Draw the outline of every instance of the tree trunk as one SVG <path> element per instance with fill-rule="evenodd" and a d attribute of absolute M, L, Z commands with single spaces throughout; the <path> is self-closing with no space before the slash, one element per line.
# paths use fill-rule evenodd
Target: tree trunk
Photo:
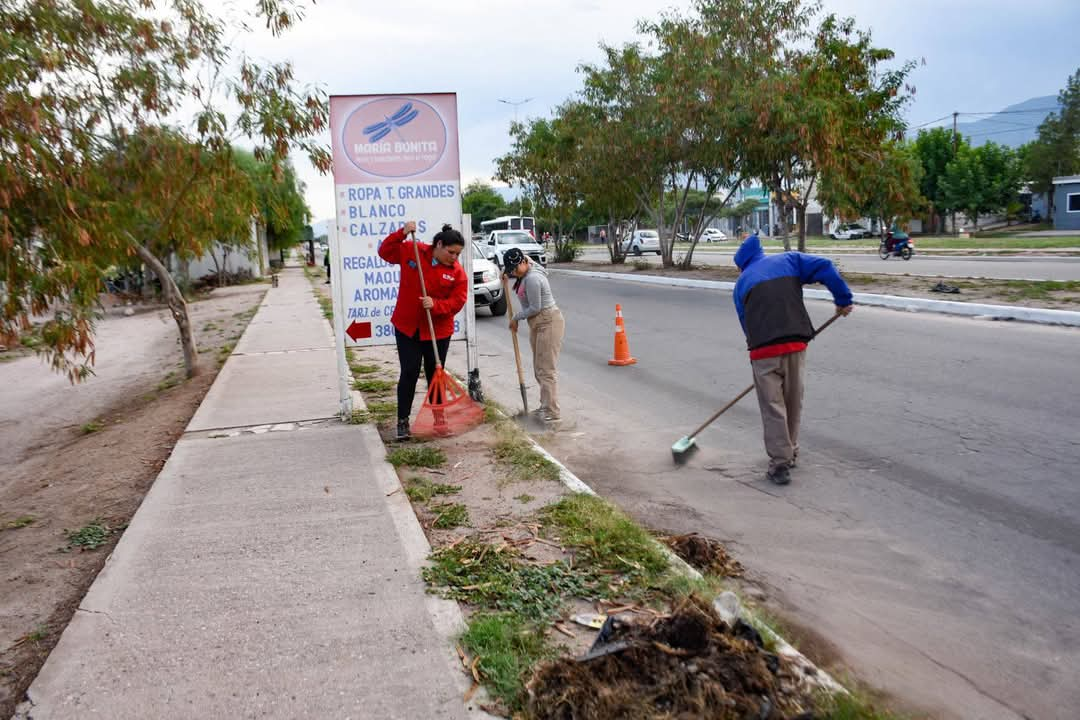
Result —
<path fill-rule="evenodd" d="M 799 234 L 798 237 L 798 252 L 806 252 L 806 204 L 798 204 L 796 207 L 796 214 Z"/>
<path fill-rule="evenodd" d="M 138 257 L 159 279 L 167 303 L 179 330 L 184 356 L 186 375 L 189 379 L 200 372 L 197 346 L 188 311 L 187 303 L 164 264 L 160 262 L 148 248 L 137 242 L 134 247 Z"/>

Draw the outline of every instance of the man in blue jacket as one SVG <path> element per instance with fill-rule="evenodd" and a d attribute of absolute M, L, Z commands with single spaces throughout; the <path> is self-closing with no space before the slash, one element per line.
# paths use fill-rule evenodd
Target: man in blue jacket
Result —
<path fill-rule="evenodd" d="M 767 478 L 777 485 L 787 485 L 798 454 L 798 441 L 804 382 L 806 346 L 815 333 L 803 301 L 802 288 L 804 284 L 823 283 L 832 293 L 838 314 L 847 315 L 852 311 L 852 293 L 830 259 L 797 252 L 766 256 L 756 232 L 744 240 L 733 258 L 741 273 L 734 290 L 734 301 L 747 341 L 763 425 L 765 446 L 770 459 Z"/>

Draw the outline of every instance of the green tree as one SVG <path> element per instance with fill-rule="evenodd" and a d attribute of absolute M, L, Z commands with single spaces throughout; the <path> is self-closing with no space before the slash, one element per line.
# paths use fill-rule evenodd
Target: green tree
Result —
<path fill-rule="evenodd" d="M 478 232 L 482 221 L 488 220 L 509 213 L 505 201 L 499 193 L 490 185 L 479 180 L 475 180 L 467 186 L 462 194 L 462 202 L 463 212 L 472 215 L 472 232 Z"/>
<path fill-rule="evenodd" d="M 1053 177 L 1080 174 L 1080 69 L 1067 79 L 1066 87 L 1060 91 L 1058 99 L 1060 108 L 1058 112 L 1050 114 L 1039 127 L 1037 139 L 1028 145 L 1024 154 L 1023 170 L 1034 192 L 1042 193 L 1047 196 L 1049 213 L 1053 213 Z"/>
<path fill-rule="evenodd" d="M 743 89 L 755 82 L 761 69 L 757 55 L 757 37 L 773 28 L 774 13 L 785 14 L 798 3 L 768 0 L 698 0 L 690 16 L 667 15 L 657 23 L 642 23 L 642 29 L 651 35 L 659 49 L 655 82 L 660 112 L 673 121 L 666 129 L 669 134 L 665 139 L 667 192 L 670 197 L 672 228 L 682 227 L 689 213 L 690 246 L 679 264 L 683 269 L 691 268 L 695 247 L 705 227 L 714 219 L 732 212 L 728 204 L 750 171 L 739 135 L 741 116 L 739 110 Z M 664 247 L 666 263 L 671 261 L 672 244 Z M 665 202 L 660 209 L 667 215 Z"/>
<path fill-rule="evenodd" d="M 940 232 L 943 226 L 943 217 L 953 210 L 946 201 L 940 181 L 945 174 L 948 164 L 955 158 L 960 147 L 969 147 L 966 138 L 954 138 L 952 131 L 945 128 L 934 128 L 929 130 L 920 130 L 914 142 L 914 149 L 921 167 L 920 192 L 927 200 L 932 223 L 931 232 Z"/>
<path fill-rule="evenodd" d="M 235 150 L 236 160 L 251 182 L 254 188 L 258 218 L 266 230 L 268 249 L 282 251 L 292 247 L 305 239 L 305 227 L 310 232 L 307 224 L 311 219 L 311 213 L 304 197 L 304 185 L 297 177 L 291 162 L 287 159 L 276 167 L 272 162 L 256 160 L 254 152 Z"/>
<path fill-rule="evenodd" d="M 168 269 L 171 255 L 181 259 L 201 254 L 225 225 L 253 212 L 249 185 L 239 181 L 231 143 L 247 137 L 255 146 L 255 156 L 280 169 L 291 148 L 305 151 L 321 172 L 329 169 L 329 153 L 313 140 L 326 126 L 327 110 L 323 93 L 296 89 L 289 64 L 260 65 L 232 54 L 238 29 L 206 9 L 199 0 L 173 0 L 160 8 L 141 0 L 86 0 L 79 2 L 5 2 L 0 17 L 0 41 L 7 50 L 0 68 L 4 99 L 0 112 L 0 264 L 5 268 L 0 333 L 7 341 L 29 325 L 31 316 L 45 314 L 43 354 L 74 381 L 87 375 L 93 362 L 93 330 L 99 290 L 108 267 L 138 259 L 156 275 L 180 334 L 188 376 L 199 371 L 197 348 L 185 301 Z M 256 14 L 275 35 L 298 20 L 298 8 L 289 0 L 258 0 Z"/>
<path fill-rule="evenodd" d="M 551 120 L 541 119 L 531 120 L 526 123 L 515 123 L 511 125 L 512 149 L 497 161 L 497 178 L 512 185 L 517 185 L 535 205 L 538 223 L 545 227 L 554 229 L 555 260 L 561 262 L 572 261 L 576 255 L 572 238 L 583 215 L 579 211 L 583 201 L 579 185 L 572 173 L 575 149 L 574 138 L 564 118 L 558 117 Z"/>
<path fill-rule="evenodd" d="M 892 140 L 882 145 L 877 152 L 859 152 L 860 163 L 849 176 L 855 180 L 839 182 L 830 174 L 822 175 L 819 197 L 824 207 L 832 214 L 842 217 L 874 217 L 878 219 L 882 237 L 895 224 L 913 218 L 925 202 L 920 191 L 922 168 L 913 146 Z"/>
<path fill-rule="evenodd" d="M 948 164 L 945 174 L 940 181 L 942 195 L 949 206 L 963 211 L 971 223 L 977 228 L 979 215 L 1005 212 L 1011 202 L 1016 198 L 1020 183 L 1020 169 L 1014 152 L 1009 148 L 989 142 L 977 148 L 961 147 L 955 159 Z"/>

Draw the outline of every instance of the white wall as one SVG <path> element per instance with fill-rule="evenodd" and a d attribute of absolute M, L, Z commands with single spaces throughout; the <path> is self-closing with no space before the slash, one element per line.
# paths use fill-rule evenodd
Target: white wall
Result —
<path fill-rule="evenodd" d="M 242 249 L 232 249 L 226 260 L 225 271 L 232 273 L 247 271 L 255 277 L 261 277 L 267 273 L 269 256 L 265 232 L 259 223 L 253 218 L 250 223 L 250 245 Z M 189 278 L 194 281 L 218 271 L 213 259 L 208 253 L 190 262 L 188 268 Z M 219 264 L 222 260 L 222 249 L 216 243 L 213 251 Z M 171 267 L 176 268 L 177 264 L 174 259 Z"/>

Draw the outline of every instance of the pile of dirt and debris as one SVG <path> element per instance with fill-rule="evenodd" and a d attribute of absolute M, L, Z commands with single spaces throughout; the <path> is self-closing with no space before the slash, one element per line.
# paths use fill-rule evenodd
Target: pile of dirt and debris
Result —
<path fill-rule="evenodd" d="M 684 601 L 670 614 L 645 623 L 609 618 L 590 651 L 578 659 L 564 659 L 542 666 L 528 684 L 530 717 L 547 720 L 595 720 L 617 718 L 758 718 L 768 720 L 810 718 L 811 702 L 784 658 L 767 651 L 757 630 L 740 619 L 728 626 L 704 600 L 693 598 Z"/>
<path fill-rule="evenodd" d="M 731 556 L 721 542 L 695 533 L 673 536 L 665 536 L 660 539 L 678 556 L 700 572 L 715 575 L 719 577 L 742 577 L 744 570 L 740 563 Z"/>

